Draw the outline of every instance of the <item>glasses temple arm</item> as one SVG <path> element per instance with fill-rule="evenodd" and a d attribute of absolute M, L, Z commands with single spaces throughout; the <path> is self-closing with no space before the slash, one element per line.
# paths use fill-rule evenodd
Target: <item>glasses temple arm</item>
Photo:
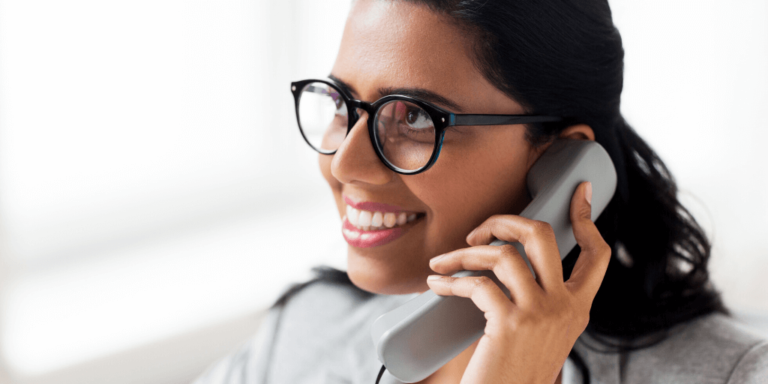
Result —
<path fill-rule="evenodd" d="M 558 122 L 565 120 L 563 118 L 554 116 L 528 115 L 503 115 L 481 114 L 451 114 L 449 120 L 449 126 L 468 126 L 491 125 L 500 125 L 523 124 L 533 123 Z"/>

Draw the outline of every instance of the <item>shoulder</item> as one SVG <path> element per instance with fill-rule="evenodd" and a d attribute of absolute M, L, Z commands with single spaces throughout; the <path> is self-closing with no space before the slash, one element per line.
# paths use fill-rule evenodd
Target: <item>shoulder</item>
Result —
<path fill-rule="evenodd" d="M 768 341 L 763 341 L 753 347 L 741 357 L 730 376 L 728 384 L 747 384 L 768 383 Z"/>
<path fill-rule="evenodd" d="M 371 294 L 361 290 L 339 275 L 340 271 L 316 271 L 316 278 L 289 288 L 267 312 L 257 334 L 239 349 L 210 368 L 194 384 L 205 384 L 296 383 L 341 383 L 373 381 L 378 365 L 370 336 L 371 324 L 377 317 L 407 300 L 410 296 L 392 296 Z"/>
<path fill-rule="evenodd" d="M 371 300 L 377 300 L 378 296 L 361 290 L 348 281 L 342 279 L 335 275 L 342 271 L 334 271 L 334 276 L 330 277 L 325 273 L 305 283 L 296 285 L 288 289 L 277 301 L 273 307 L 283 307 L 283 319 L 296 316 L 311 315 L 318 323 L 325 320 L 332 321 L 337 317 L 346 314 L 353 310 L 359 310 L 362 305 Z"/>
<path fill-rule="evenodd" d="M 378 295 L 365 292 L 350 283 L 323 279 L 315 279 L 290 295 L 280 306 L 273 307 L 272 311 L 281 308 L 275 324 L 273 347 L 269 372 L 270 382 L 292 383 L 313 382 L 358 382 L 360 376 L 375 375 L 378 363 L 370 334 L 371 327 L 376 318 L 410 299 L 412 295 Z"/>
<path fill-rule="evenodd" d="M 731 317 L 721 314 L 710 314 L 676 326 L 670 329 L 668 338 L 654 346 L 628 353 L 622 369 L 623 375 L 629 383 L 642 382 L 715 383 L 743 384 L 768 382 L 768 342 L 750 331 Z"/>
<path fill-rule="evenodd" d="M 369 338 L 370 327 L 376 318 L 399 305 L 408 299 L 410 295 L 379 295 L 366 292 L 349 283 L 316 279 L 294 292 L 280 306 L 277 328 L 278 346 L 286 348 L 299 344 L 305 349 L 315 344 L 320 348 L 326 348 L 328 344 L 338 346 L 355 334 L 360 333 Z"/>

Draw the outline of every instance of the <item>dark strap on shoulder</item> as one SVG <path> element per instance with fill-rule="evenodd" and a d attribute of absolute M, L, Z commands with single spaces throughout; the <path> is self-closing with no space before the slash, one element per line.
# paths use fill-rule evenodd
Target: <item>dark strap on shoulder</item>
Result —
<path fill-rule="evenodd" d="M 359 294 L 367 296 L 372 296 L 373 294 L 359 288 L 352 283 L 347 273 L 332 267 L 324 265 L 320 265 L 312 268 L 314 278 L 302 283 L 295 283 L 280 296 L 271 307 L 284 306 L 290 298 L 311 284 L 322 281 L 340 284 L 348 286 L 354 289 Z"/>

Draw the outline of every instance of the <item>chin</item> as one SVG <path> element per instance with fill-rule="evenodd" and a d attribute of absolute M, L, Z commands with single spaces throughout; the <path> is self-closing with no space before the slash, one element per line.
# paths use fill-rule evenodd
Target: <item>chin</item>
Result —
<path fill-rule="evenodd" d="M 398 266 L 390 260 L 383 260 L 359 255 L 353 247 L 349 245 L 347 263 L 347 272 L 352 283 L 362 290 L 376 294 L 393 295 L 408 294 L 418 292 L 423 292 L 429 289 L 426 280 L 429 270 L 422 273 L 414 273 L 417 268 L 402 268 L 405 266 Z"/>

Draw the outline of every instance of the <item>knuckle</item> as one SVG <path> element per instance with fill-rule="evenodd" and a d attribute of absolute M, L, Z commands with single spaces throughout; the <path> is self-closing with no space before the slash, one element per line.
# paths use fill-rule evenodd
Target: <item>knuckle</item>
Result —
<path fill-rule="evenodd" d="M 472 278 L 471 282 L 470 295 L 478 294 L 482 292 L 486 292 L 491 289 L 495 288 L 495 284 L 489 277 L 483 276 Z"/>
<path fill-rule="evenodd" d="M 612 249 L 610 245 L 608 245 L 602 237 L 593 241 L 589 242 L 581 248 L 591 252 L 601 257 L 609 257 L 612 253 Z"/>
<path fill-rule="evenodd" d="M 520 257 L 518 252 L 514 246 L 510 244 L 507 244 L 499 247 L 500 248 L 494 268 L 494 271 L 507 271 L 507 273 L 511 273 L 514 268 L 514 264 L 513 257 Z"/>
<path fill-rule="evenodd" d="M 540 236 L 547 236 L 555 234 L 552 227 L 549 223 L 543 221 L 534 221 L 531 228 L 532 235 L 539 237 Z"/>
<path fill-rule="evenodd" d="M 474 279 L 473 280 L 473 289 L 486 289 L 490 288 L 491 285 L 495 285 L 491 279 L 489 277 L 485 276 L 481 276 Z"/>
<path fill-rule="evenodd" d="M 497 263 L 496 260 L 491 259 L 487 259 L 482 261 L 481 261 L 480 265 L 483 270 L 492 270 L 496 267 Z"/>
<path fill-rule="evenodd" d="M 605 241 L 601 239 L 601 241 L 600 241 L 592 247 L 594 252 L 599 256 L 602 257 L 609 258 L 612 253 L 612 249 L 611 248 Z"/>
<path fill-rule="evenodd" d="M 610 257 L 612 254 L 612 248 L 604 241 L 602 241 L 600 246 L 600 250 L 599 252 L 603 255 L 607 257 Z"/>
<path fill-rule="evenodd" d="M 518 253 L 516 248 L 511 244 L 503 244 L 505 245 L 498 246 L 497 253 L 498 251 L 497 257 L 501 259 L 503 259 L 513 255 L 516 255 Z"/>

